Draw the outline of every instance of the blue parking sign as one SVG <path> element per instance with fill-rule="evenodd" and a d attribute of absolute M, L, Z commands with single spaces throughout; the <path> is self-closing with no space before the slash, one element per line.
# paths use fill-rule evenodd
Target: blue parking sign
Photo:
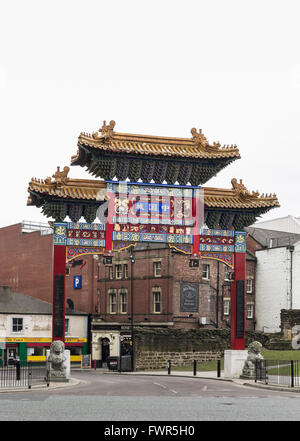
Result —
<path fill-rule="evenodd" d="M 76 289 L 81 289 L 82 285 L 82 276 L 80 275 L 76 275 L 78 276 L 74 276 L 73 281 L 73 288 Z"/>

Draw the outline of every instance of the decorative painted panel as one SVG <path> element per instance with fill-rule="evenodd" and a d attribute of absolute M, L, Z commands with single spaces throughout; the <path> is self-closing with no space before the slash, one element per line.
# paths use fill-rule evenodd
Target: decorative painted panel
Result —
<path fill-rule="evenodd" d="M 54 231 L 53 235 L 54 245 L 66 245 L 67 226 L 67 224 L 65 223 L 55 223 L 54 226 Z"/>
<path fill-rule="evenodd" d="M 106 224 L 70 222 L 59 222 L 54 224 L 54 245 L 66 245 L 66 260 L 68 261 L 85 254 L 103 254 L 105 250 L 107 240 L 112 240 L 112 250 L 121 250 L 139 242 L 164 243 L 177 250 L 186 254 L 200 253 L 200 257 L 219 260 L 233 268 L 234 252 L 246 252 L 246 233 L 242 231 L 200 228 L 195 229 L 195 201 L 200 195 L 200 188 L 175 187 L 117 183 L 108 182 L 107 187 L 110 194 L 110 203 L 113 203 L 113 215 L 110 219 L 115 219 L 119 222 L 113 222 L 109 230 Z M 176 215 L 182 225 L 166 223 L 175 221 Z M 198 241 L 194 241 L 196 236 Z"/>
<path fill-rule="evenodd" d="M 245 253 L 246 251 L 246 232 L 236 231 L 235 234 L 235 252 L 240 252 Z"/>
<path fill-rule="evenodd" d="M 219 236 L 230 237 L 234 237 L 235 233 L 235 231 L 233 230 L 228 230 L 214 229 L 210 229 L 200 228 L 200 235 L 205 236 Z"/>
<path fill-rule="evenodd" d="M 103 247 L 77 247 L 67 246 L 66 249 L 66 261 L 68 262 L 80 256 L 88 254 L 104 254 L 105 248 Z"/>
<path fill-rule="evenodd" d="M 201 208 L 198 204 L 198 213 L 196 214 L 196 207 L 194 204 L 194 199 L 199 199 L 202 191 L 199 187 L 192 187 L 159 185 L 147 184 L 129 183 L 107 182 L 107 189 L 110 199 L 110 203 L 113 203 L 112 216 L 113 223 L 126 224 L 151 224 L 172 225 L 193 226 L 200 221 L 200 214 Z"/>
<path fill-rule="evenodd" d="M 234 231 L 228 230 L 203 229 L 200 229 L 201 234 L 199 238 L 199 251 L 205 251 L 226 252 L 234 252 Z"/>
<path fill-rule="evenodd" d="M 211 259 L 217 260 L 220 261 L 228 266 L 228 267 L 233 268 L 234 266 L 234 253 L 226 253 L 210 252 L 200 251 L 199 256 L 200 254 L 200 258 Z"/>

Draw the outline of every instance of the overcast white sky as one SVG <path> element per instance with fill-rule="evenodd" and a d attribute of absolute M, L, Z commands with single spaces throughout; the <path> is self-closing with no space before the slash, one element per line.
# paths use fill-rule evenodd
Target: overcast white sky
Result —
<path fill-rule="evenodd" d="M 205 185 L 231 188 L 231 178 L 242 179 L 247 188 L 265 193 L 276 192 L 282 207 L 271 211 L 260 220 L 289 215 L 300 215 L 299 198 L 300 98 L 300 1 L 187 0 L 67 1 L 1 0 L 0 5 L 0 58 L 1 206 L 0 227 L 27 220 L 47 222 L 37 207 L 26 207 L 28 181 L 33 177 L 44 178 L 53 174 L 58 166 L 69 165 L 71 156 L 77 152 L 77 139 L 80 131 L 93 132 L 100 128 L 103 121 L 116 120 L 115 131 L 190 138 L 192 127 L 201 128 L 210 142 L 218 141 L 222 144 L 238 144 L 242 158 L 222 171 Z M 81 167 L 72 167 L 69 176 L 76 178 L 91 177 Z"/>

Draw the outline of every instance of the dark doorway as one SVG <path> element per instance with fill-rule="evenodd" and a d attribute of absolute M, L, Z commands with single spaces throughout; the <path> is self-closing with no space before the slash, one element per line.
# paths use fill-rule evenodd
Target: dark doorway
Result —
<path fill-rule="evenodd" d="M 102 352 L 102 363 L 107 363 L 107 360 L 110 355 L 110 342 L 108 338 L 102 338 L 101 344 Z"/>
<path fill-rule="evenodd" d="M 17 354 L 17 349 L 15 348 L 4 348 L 3 351 L 3 365 L 6 366 L 13 364 Z"/>

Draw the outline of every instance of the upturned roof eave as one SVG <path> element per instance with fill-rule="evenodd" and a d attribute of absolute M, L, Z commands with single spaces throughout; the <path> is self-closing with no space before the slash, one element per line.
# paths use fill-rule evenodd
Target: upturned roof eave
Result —
<path fill-rule="evenodd" d="M 183 160 L 187 159 L 195 161 L 215 161 L 217 160 L 226 162 L 229 161 L 231 162 L 241 158 L 240 153 L 234 149 L 225 149 L 206 151 L 187 145 L 182 146 L 158 145 L 157 144 L 151 147 L 147 146 L 133 146 L 134 142 L 128 145 L 117 144 L 116 142 L 109 144 L 95 144 L 92 142 L 78 142 L 78 150 L 77 154 L 71 157 L 71 165 L 81 165 L 80 161 L 88 159 L 81 156 L 85 156 L 85 150 L 89 150 L 88 154 L 95 153 L 99 155 L 104 154 L 109 155 L 107 154 L 123 155 L 127 157 L 134 156 L 141 158 L 150 158 L 162 160 Z"/>
<path fill-rule="evenodd" d="M 54 197 L 64 200 L 93 201 L 97 201 L 98 191 L 106 189 L 106 183 L 102 180 L 91 180 L 73 179 L 58 187 L 55 183 L 45 184 L 44 181 L 34 180 L 29 183 L 28 191 L 30 195 L 31 193 L 46 197 Z M 276 197 L 265 198 L 261 197 L 249 197 L 248 200 L 241 200 L 239 196 L 231 189 L 203 187 L 204 193 L 204 204 L 207 209 L 254 210 L 269 209 L 281 206 Z M 27 205 L 33 205 L 30 196 L 28 197 Z"/>

